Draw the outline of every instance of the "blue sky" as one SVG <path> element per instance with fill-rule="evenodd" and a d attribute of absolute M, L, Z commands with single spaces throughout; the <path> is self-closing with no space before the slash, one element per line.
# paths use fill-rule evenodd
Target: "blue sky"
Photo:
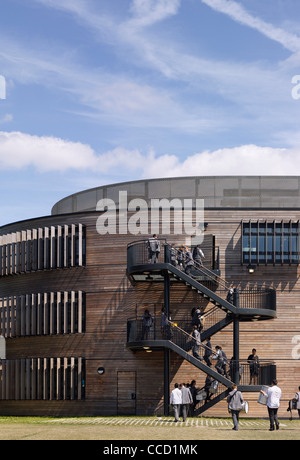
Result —
<path fill-rule="evenodd" d="M 111 183 L 147 178 L 198 175 L 300 175 L 300 0 L 1 0 L 0 33 L 0 181 L 1 201 L 0 225 L 19 220 L 50 214 L 52 205 L 61 198 L 81 190 Z"/>

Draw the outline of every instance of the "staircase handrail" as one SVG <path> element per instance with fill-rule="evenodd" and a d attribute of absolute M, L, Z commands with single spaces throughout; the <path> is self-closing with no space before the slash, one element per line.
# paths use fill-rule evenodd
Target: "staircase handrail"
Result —
<path fill-rule="evenodd" d="M 193 259 L 194 265 L 194 267 L 203 274 L 208 277 L 214 282 L 218 281 L 218 284 L 222 285 L 226 290 L 230 290 L 231 284 L 221 277 L 211 270 L 206 267 L 205 267 Z M 173 246 L 172 249 L 175 250 L 175 253 L 177 257 L 180 249 Z M 169 243 L 166 243 L 166 246 L 171 247 Z"/>
<path fill-rule="evenodd" d="M 175 323 L 173 321 L 167 320 L 170 325 L 186 335 L 186 336 L 190 338 L 194 341 L 196 342 L 197 340 L 189 333 L 185 331 L 181 328 Z M 200 342 L 200 347 L 211 352 L 213 352 L 211 348 L 201 343 Z M 201 337 L 201 334 L 200 335 Z"/>
<path fill-rule="evenodd" d="M 152 264 L 146 262 L 146 252 L 143 248 L 142 261 L 140 259 L 131 261 L 128 267 L 130 272 L 130 267 L 139 266 L 140 269 L 142 265 L 147 266 L 147 270 L 150 270 L 150 265 L 154 269 L 158 268 L 163 269 L 164 264 L 172 271 L 171 266 L 178 272 L 175 277 L 181 277 L 185 283 L 189 283 L 197 289 L 196 285 L 201 286 L 200 290 L 204 293 L 203 289 L 207 290 L 207 294 L 213 293 L 215 297 L 219 296 L 219 301 L 228 311 L 235 312 L 237 308 L 241 308 L 244 298 L 249 299 L 250 301 L 250 308 L 247 304 L 243 309 L 255 308 L 255 302 L 251 304 L 251 299 L 253 299 L 253 294 L 268 295 L 272 304 L 271 306 L 263 307 L 259 307 L 259 309 L 271 311 L 277 311 L 271 300 L 272 295 L 271 291 L 277 292 L 271 288 L 267 289 L 261 286 L 255 286 L 255 290 L 248 287 L 246 290 L 234 289 L 234 293 L 233 300 L 226 297 L 226 291 L 228 294 L 229 283 L 211 270 L 194 261 L 195 266 L 205 277 L 205 281 L 191 276 L 174 263 L 172 263 L 172 259 L 178 255 L 178 249 L 172 246 L 164 239 L 159 240 L 165 242 L 161 245 L 163 260 L 164 261 Z M 205 283 L 207 280 L 219 285 L 220 288 L 225 290 L 221 294 L 217 294 L 206 286 Z M 128 248 L 134 247 L 136 244 L 142 247 L 143 243 L 146 249 L 145 241 L 149 241 L 144 239 L 128 244 Z M 181 272 L 184 276 L 179 275 Z M 268 299 L 266 303 L 270 303 Z"/>

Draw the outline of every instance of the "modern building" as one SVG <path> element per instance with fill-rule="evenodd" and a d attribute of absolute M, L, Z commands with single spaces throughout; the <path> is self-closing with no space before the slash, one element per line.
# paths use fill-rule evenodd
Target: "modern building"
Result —
<path fill-rule="evenodd" d="M 283 391 L 280 416 L 286 416 L 286 409 L 300 384 L 300 291 L 299 272 L 300 250 L 300 177 L 236 177 L 193 177 L 144 180 L 100 187 L 72 195 L 55 204 L 50 216 L 8 224 L 0 228 L 0 334 L 1 338 L 0 375 L 0 415 L 115 415 L 120 414 L 161 415 L 170 413 L 169 396 L 175 384 L 196 380 L 196 388 L 210 387 L 209 399 L 201 400 L 202 390 L 195 406 L 196 414 L 223 416 L 227 414 L 226 395 L 233 382 L 237 383 L 249 402 L 249 416 L 266 415 L 266 408 L 257 402 L 260 388 L 276 377 Z M 201 263 L 195 262 L 190 272 L 180 265 L 182 246 L 195 247 L 198 243 L 205 255 Z M 192 330 L 192 310 L 200 306 L 202 315 L 201 344 L 197 358 Z M 226 367 L 216 359 L 210 363 L 203 359 L 209 336 L 214 355 L 219 345 L 227 355 Z M 159 254 L 150 253 L 148 241 L 154 232 L 158 234 Z M 146 309 L 152 314 L 150 328 L 142 319 Z M 260 364 L 247 360 L 255 347 Z M 162 325 L 162 308 L 172 321 Z M 234 295 L 227 296 L 231 287 Z"/>

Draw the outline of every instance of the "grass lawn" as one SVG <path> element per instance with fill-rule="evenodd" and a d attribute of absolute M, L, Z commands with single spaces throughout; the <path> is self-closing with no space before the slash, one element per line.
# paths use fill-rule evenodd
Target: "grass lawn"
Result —
<path fill-rule="evenodd" d="M 130 441 L 144 440 L 148 442 L 155 441 L 189 441 L 212 440 L 300 440 L 300 421 L 296 419 L 292 420 L 281 420 L 280 431 L 269 432 L 269 422 L 265 419 L 241 419 L 239 432 L 232 431 L 232 419 L 208 419 L 204 418 L 188 419 L 185 423 L 181 422 L 175 424 L 172 417 L 96 417 L 62 418 L 12 417 L 0 417 L 0 440 L 75 440 Z"/>

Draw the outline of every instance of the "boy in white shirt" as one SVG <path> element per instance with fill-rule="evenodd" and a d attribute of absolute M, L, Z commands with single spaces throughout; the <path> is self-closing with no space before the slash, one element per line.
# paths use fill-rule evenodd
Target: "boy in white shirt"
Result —
<path fill-rule="evenodd" d="M 279 406 L 280 408 L 280 401 L 282 393 L 281 389 L 276 385 L 278 384 L 277 380 L 273 380 L 272 383 L 271 387 L 265 392 L 261 389 L 261 393 L 268 397 L 267 398 L 267 404 L 270 422 L 270 430 L 268 431 L 274 431 L 274 423 L 275 421 L 276 430 L 279 430 L 278 411 Z"/>
<path fill-rule="evenodd" d="M 182 404 L 182 393 L 179 387 L 178 383 L 175 383 L 175 388 L 171 393 L 170 400 L 170 404 L 173 405 L 175 418 L 175 422 L 178 422 L 179 420 L 180 409 Z"/>

